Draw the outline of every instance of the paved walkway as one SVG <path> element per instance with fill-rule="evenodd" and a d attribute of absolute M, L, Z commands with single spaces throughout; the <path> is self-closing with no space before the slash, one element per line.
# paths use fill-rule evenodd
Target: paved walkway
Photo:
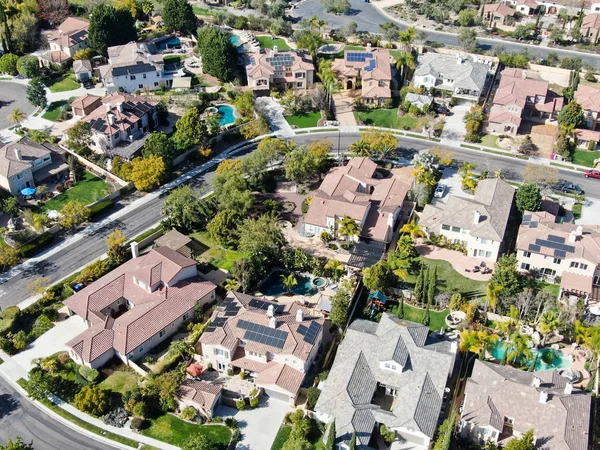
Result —
<path fill-rule="evenodd" d="M 449 262 L 458 273 L 468 278 L 479 281 L 487 281 L 491 278 L 492 274 L 482 274 L 481 272 L 473 273 L 472 269 L 483 261 L 483 259 L 466 256 L 459 252 L 437 247 L 430 245 L 420 244 L 415 246 L 415 248 L 420 255 L 426 258 L 434 260 L 444 260 Z M 494 263 L 486 260 L 486 264 L 491 267 Z M 466 273 L 465 269 L 471 270 Z"/>
<path fill-rule="evenodd" d="M 465 123 L 462 121 L 465 115 L 474 104 L 468 102 L 464 102 L 458 104 L 451 108 L 452 114 L 446 117 L 445 124 L 441 136 L 442 139 L 447 139 L 457 141 L 463 141 L 466 134 Z"/>
<path fill-rule="evenodd" d="M 338 93 L 333 96 L 335 107 L 336 118 L 341 126 L 347 126 L 356 127 L 357 123 L 353 112 L 354 102 L 353 98 L 343 93 Z"/>
<path fill-rule="evenodd" d="M 286 120 L 283 114 L 283 109 L 280 104 L 270 97 L 261 97 L 255 100 L 255 106 L 258 111 L 266 117 L 274 133 L 276 133 L 278 137 L 286 138 L 295 136 L 295 133 L 292 128 Z"/>

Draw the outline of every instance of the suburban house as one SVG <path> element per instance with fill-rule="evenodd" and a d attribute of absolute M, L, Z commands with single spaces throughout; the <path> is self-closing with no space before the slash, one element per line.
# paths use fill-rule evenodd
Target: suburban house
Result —
<path fill-rule="evenodd" d="M 51 181 L 61 181 L 69 178 L 70 174 L 68 165 L 64 160 L 62 156 L 63 151 L 49 143 L 39 144 L 24 136 L 18 141 L 0 147 L 0 187 L 14 195 L 19 195 L 24 188 L 32 188 Z"/>
<path fill-rule="evenodd" d="M 519 229 L 516 247 L 518 270 L 525 272 L 535 271 L 538 277 L 552 281 L 557 277 L 561 277 L 561 288 L 562 292 L 574 294 L 595 300 L 600 300 L 600 226 L 596 225 L 592 226 L 588 225 L 580 226 L 570 223 L 557 223 L 557 216 L 545 211 L 536 212 L 525 211 Z"/>
<path fill-rule="evenodd" d="M 551 371 L 527 372 L 504 365 L 500 365 L 476 359 L 471 376 L 467 381 L 459 426 L 460 434 L 482 446 L 487 441 L 505 446 L 510 439 L 521 436 L 532 428 L 534 432 L 534 447 L 552 450 L 587 450 L 590 440 L 591 396 L 577 389 L 555 370 Z"/>
<path fill-rule="evenodd" d="M 349 442 L 355 432 L 357 448 L 380 448 L 374 440 L 381 423 L 394 432 L 397 441 L 404 442 L 406 446 L 390 448 L 410 448 L 416 450 L 426 450 L 435 434 L 443 403 L 447 382 L 454 368 L 457 343 L 435 338 L 427 326 L 400 319 L 387 313 L 383 313 L 380 323 L 357 319 L 349 326 L 336 354 L 334 362 L 315 407 L 316 418 L 327 423 L 335 421 L 337 449 L 349 449 Z"/>
<path fill-rule="evenodd" d="M 554 121 L 564 105 L 564 98 L 549 90 L 549 82 L 534 78 L 532 73 L 521 69 L 506 68 L 501 74 L 499 85 L 494 94 L 489 116 L 485 127 L 487 132 L 491 134 L 503 134 L 516 136 L 523 120 L 541 122 Z"/>
<path fill-rule="evenodd" d="M 586 13 L 596 11 L 600 11 L 600 2 L 593 0 L 535 0 L 539 7 L 545 7 L 546 14 L 557 15 L 562 10 L 567 10 L 571 15 L 575 16 L 582 12 Z"/>
<path fill-rule="evenodd" d="M 410 104 L 415 106 L 422 110 L 430 107 L 434 99 L 430 96 L 417 94 L 418 93 L 407 93 L 404 101 L 408 101 Z"/>
<path fill-rule="evenodd" d="M 326 175 L 318 190 L 313 194 L 313 198 L 304 220 L 303 233 L 317 236 L 326 231 L 336 237 L 339 226 L 339 220 L 346 216 L 354 219 L 361 229 L 360 238 L 390 243 L 397 221 L 406 222 L 410 218 L 414 205 L 405 199 L 413 183 L 412 175 L 406 170 L 396 169 L 386 179 L 377 169 L 377 164 L 368 158 L 356 157 L 350 160 L 346 166 L 334 168 Z"/>
<path fill-rule="evenodd" d="M 126 364 L 140 359 L 152 349 L 178 331 L 181 326 L 193 317 L 196 309 L 216 300 L 216 285 L 203 279 L 197 272 L 196 262 L 167 247 L 154 249 L 140 257 L 136 242 L 132 246 L 133 258 L 65 300 L 70 314 L 77 314 L 89 328 L 66 344 L 74 361 L 92 368 L 99 368 L 115 356 L 119 358 Z"/>
<path fill-rule="evenodd" d="M 186 257 L 194 258 L 197 246 L 196 242 L 187 236 L 174 229 L 173 229 L 155 240 L 154 244 L 159 247 L 168 247 L 176 251 Z"/>
<path fill-rule="evenodd" d="M 592 13 L 584 16 L 581 26 L 581 34 L 582 38 L 588 40 L 592 45 L 596 45 L 600 31 L 600 13 Z"/>
<path fill-rule="evenodd" d="M 199 341 L 204 361 L 220 372 L 225 372 L 229 369 L 240 370 L 249 374 L 255 382 L 269 397 L 295 404 L 299 389 L 319 350 L 322 341 L 324 319 L 311 314 L 310 310 L 296 303 L 281 304 L 255 298 L 249 295 L 231 291 L 215 311 L 208 326 Z"/>
<path fill-rule="evenodd" d="M 275 48 L 265 53 L 253 53 L 247 56 L 246 70 L 248 86 L 255 91 L 264 91 L 269 92 L 272 88 L 276 88 L 282 91 L 286 89 L 301 90 L 305 90 L 313 85 L 315 71 L 311 56 L 307 51 L 299 50 L 279 51 Z"/>
<path fill-rule="evenodd" d="M 92 79 L 92 75 L 93 69 L 91 60 L 85 59 L 83 60 L 76 60 L 73 64 L 73 68 L 74 74 L 78 81 L 82 82 L 82 83 L 90 81 Z"/>
<path fill-rule="evenodd" d="M 75 99 L 71 104 L 72 112 L 74 116 L 79 116 L 81 117 L 89 115 L 94 110 L 102 105 L 102 97 L 90 94 L 86 94 L 82 96 Z"/>
<path fill-rule="evenodd" d="M 491 3 L 483 5 L 483 14 L 482 16 L 483 22 L 488 24 L 492 27 L 506 25 L 514 25 L 516 10 L 503 3 Z"/>
<path fill-rule="evenodd" d="M 88 31 L 89 23 L 86 19 L 79 17 L 68 17 L 64 22 L 59 25 L 57 29 L 50 30 L 45 35 L 49 46 L 49 50 L 38 52 L 38 55 L 42 64 L 47 66 L 51 64 L 58 64 L 62 65 L 71 60 L 77 51 L 88 47 Z"/>
<path fill-rule="evenodd" d="M 419 223 L 427 235 L 436 234 L 445 236 L 449 241 L 462 244 L 466 250 L 468 256 L 494 261 L 506 250 L 510 216 L 515 213 L 514 198 L 515 190 L 511 185 L 498 178 L 490 178 L 479 181 L 473 198 L 465 198 L 454 195 L 450 195 L 446 203 L 439 202 L 435 205 L 426 205 L 421 215 Z"/>
<path fill-rule="evenodd" d="M 575 129 L 575 142 L 578 148 L 593 151 L 597 149 L 598 144 L 600 141 L 600 131 L 597 131 L 585 129 Z"/>
<path fill-rule="evenodd" d="M 200 415 L 207 419 L 211 419 L 215 414 L 216 407 L 220 404 L 223 387 L 220 385 L 186 378 L 178 390 L 177 395 L 180 409 L 190 406 L 196 408 Z"/>
<path fill-rule="evenodd" d="M 446 91 L 459 98 L 478 101 L 483 93 L 491 65 L 473 56 L 456 54 L 455 56 L 436 53 L 424 53 L 419 56 L 413 79 L 413 86 Z"/>
<path fill-rule="evenodd" d="M 600 131 L 600 89 L 593 87 L 579 84 L 574 96 L 575 100 L 580 104 L 584 112 L 586 124 L 586 127 L 591 130 Z"/>
<path fill-rule="evenodd" d="M 131 42 L 123 45 L 115 46 L 107 48 L 109 63 L 97 68 L 105 86 L 111 92 L 121 90 L 130 93 L 140 90 L 157 90 L 163 87 L 170 87 L 174 78 L 186 75 L 178 62 L 164 63 L 162 54 L 152 52 L 153 46 L 142 43 Z"/>
<path fill-rule="evenodd" d="M 95 108 L 82 117 L 82 121 L 89 123 L 91 127 L 93 143 L 91 149 L 98 153 L 103 153 L 110 157 L 119 156 L 126 159 L 130 159 L 140 150 L 149 131 L 155 128 L 158 122 L 157 102 L 153 102 L 137 96 L 118 92 L 113 93 L 99 100 L 87 95 L 74 101 L 77 106 L 72 111 L 85 112 L 85 104 L 89 105 L 87 110 L 94 106 Z"/>
<path fill-rule="evenodd" d="M 539 7 L 535 0 L 511 0 L 507 2 L 514 6 L 515 10 L 520 13 L 524 15 L 532 15 L 536 13 Z"/>
<path fill-rule="evenodd" d="M 335 73 L 344 90 L 355 90 L 360 88 L 361 92 L 360 96 L 362 101 L 367 104 L 383 105 L 391 102 L 393 77 L 392 68 L 392 58 L 388 49 L 368 49 L 364 51 L 348 50 L 344 52 L 344 57 L 335 59 L 332 65 L 332 69 Z"/>

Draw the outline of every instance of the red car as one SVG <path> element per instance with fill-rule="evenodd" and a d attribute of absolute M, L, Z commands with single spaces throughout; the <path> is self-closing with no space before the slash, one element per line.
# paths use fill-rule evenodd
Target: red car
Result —
<path fill-rule="evenodd" d="M 600 170 L 586 170 L 584 173 L 585 177 L 589 177 L 596 178 L 600 179 Z"/>

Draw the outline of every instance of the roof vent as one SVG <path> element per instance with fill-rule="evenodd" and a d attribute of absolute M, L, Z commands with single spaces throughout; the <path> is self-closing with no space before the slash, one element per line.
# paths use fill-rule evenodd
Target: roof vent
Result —
<path fill-rule="evenodd" d="M 110 125 L 114 125 L 115 123 L 115 118 L 114 114 L 108 114 L 108 120 L 110 124 Z"/>
<path fill-rule="evenodd" d="M 273 53 L 276 54 L 278 53 L 278 47 L 279 46 L 275 45 L 273 47 Z"/>
<path fill-rule="evenodd" d="M 135 242 L 131 242 L 130 247 L 131 245 L 131 250 L 132 256 L 134 259 L 139 257 L 139 245 L 138 243 L 134 241 Z"/>
<path fill-rule="evenodd" d="M 303 322 L 304 318 L 303 311 L 302 309 L 298 309 L 298 310 L 296 314 L 296 321 L 299 322 Z"/>
<path fill-rule="evenodd" d="M 118 111 L 118 112 L 123 112 L 123 104 L 122 102 L 118 102 L 116 106 Z"/>
<path fill-rule="evenodd" d="M 569 237 L 569 242 L 572 243 L 576 242 L 577 240 L 577 232 L 574 230 L 570 232 Z"/>
<path fill-rule="evenodd" d="M 277 321 L 275 317 L 271 317 L 269 320 L 269 327 L 275 329 L 277 326 Z"/>
<path fill-rule="evenodd" d="M 576 231 L 575 229 L 576 236 L 582 236 L 583 234 L 583 227 L 581 226 L 577 226 Z"/>
<path fill-rule="evenodd" d="M 105 106 L 106 112 L 110 112 L 112 108 L 112 105 L 110 103 L 106 103 L 104 104 Z"/>
<path fill-rule="evenodd" d="M 270 317 L 274 317 L 274 307 L 273 305 L 269 305 L 267 309 L 267 316 Z"/>
<path fill-rule="evenodd" d="M 474 213 L 473 222 L 475 224 L 479 224 L 481 215 L 479 211 L 475 211 Z"/>
<path fill-rule="evenodd" d="M 541 384 L 541 380 L 538 376 L 534 377 L 532 381 L 532 385 L 537 388 L 538 386 L 539 388 Z"/>
<path fill-rule="evenodd" d="M 542 403 L 546 403 L 548 400 L 549 396 L 547 392 L 545 391 L 541 391 L 540 393 L 539 402 Z"/>
<path fill-rule="evenodd" d="M 573 385 L 571 382 L 567 382 L 564 389 L 564 394 L 568 395 L 572 394 L 573 389 Z"/>

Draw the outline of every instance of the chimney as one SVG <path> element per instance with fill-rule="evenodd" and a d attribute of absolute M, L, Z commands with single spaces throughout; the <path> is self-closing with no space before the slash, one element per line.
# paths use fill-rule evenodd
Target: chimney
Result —
<path fill-rule="evenodd" d="M 106 112 L 110 112 L 112 108 L 112 105 L 109 103 L 105 103 L 104 106 L 105 106 Z"/>
<path fill-rule="evenodd" d="M 149 53 L 148 52 L 147 57 L 148 62 L 152 63 L 153 61 L 152 56 L 153 55 Z"/>
<path fill-rule="evenodd" d="M 273 49 L 274 54 L 277 54 L 278 52 L 278 47 L 279 46 L 275 45 L 274 44 Z"/>
<path fill-rule="evenodd" d="M 456 54 L 457 64 L 460 65 L 462 64 L 462 59 L 459 53 L 457 52 Z"/>
<path fill-rule="evenodd" d="M 532 382 L 532 386 L 536 387 L 536 388 L 540 387 L 541 383 L 541 379 L 537 376 L 533 378 Z"/>
<path fill-rule="evenodd" d="M 304 317 L 303 314 L 303 310 L 299 308 L 296 314 L 296 322 L 303 322 Z"/>
<path fill-rule="evenodd" d="M 114 125 L 115 123 L 115 118 L 114 114 L 110 113 L 112 114 L 108 114 L 108 120 L 110 124 L 110 125 Z"/>
<path fill-rule="evenodd" d="M 577 226 L 575 233 L 577 237 L 582 236 L 583 232 L 583 227 L 581 226 Z"/>
<path fill-rule="evenodd" d="M 575 243 L 577 240 L 577 232 L 574 230 L 575 231 L 571 231 L 569 235 L 569 242 L 571 243 Z"/>
<path fill-rule="evenodd" d="M 131 242 L 130 247 L 131 245 L 131 250 L 132 256 L 134 259 L 139 257 L 139 245 L 138 243 L 134 241 L 135 242 Z"/>
<path fill-rule="evenodd" d="M 21 151 L 19 148 L 15 148 L 14 151 L 15 156 L 18 161 L 22 160 L 22 156 Z"/>
<path fill-rule="evenodd" d="M 367 49 L 371 49 L 372 46 L 370 42 L 368 43 L 367 44 Z"/>
<path fill-rule="evenodd" d="M 271 57 L 274 57 L 275 53 L 274 49 L 271 49 L 269 53 L 270 58 Z"/>
<path fill-rule="evenodd" d="M 274 307 L 273 305 L 269 305 L 267 311 L 267 316 L 270 317 L 274 317 Z"/>
<path fill-rule="evenodd" d="M 480 220 L 481 215 L 479 211 L 475 211 L 474 213 L 473 222 L 474 224 L 478 224 Z"/>
<path fill-rule="evenodd" d="M 521 76 L 523 80 L 527 79 L 527 72 L 526 70 L 522 70 Z"/>
<path fill-rule="evenodd" d="M 118 111 L 118 112 L 122 113 L 123 111 L 123 106 L 122 102 L 118 102 L 116 106 Z"/>
<path fill-rule="evenodd" d="M 277 326 L 277 321 L 275 317 L 271 317 L 269 320 L 269 327 L 275 329 Z"/>
<path fill-rule="evenodd" d="M 573 389 L 573 385 L 571 382 L 567 382 L 564 389 L 564 394 L 568 395 L 572 394 Z"/>
<path fill-rule="evenodd" d="M 539 402 L 541 403 L 545 403 L 548 401 L 548 397 L 549 397 L 547 392 L 545 391 L 541 391 L 540 393 Z"/>

